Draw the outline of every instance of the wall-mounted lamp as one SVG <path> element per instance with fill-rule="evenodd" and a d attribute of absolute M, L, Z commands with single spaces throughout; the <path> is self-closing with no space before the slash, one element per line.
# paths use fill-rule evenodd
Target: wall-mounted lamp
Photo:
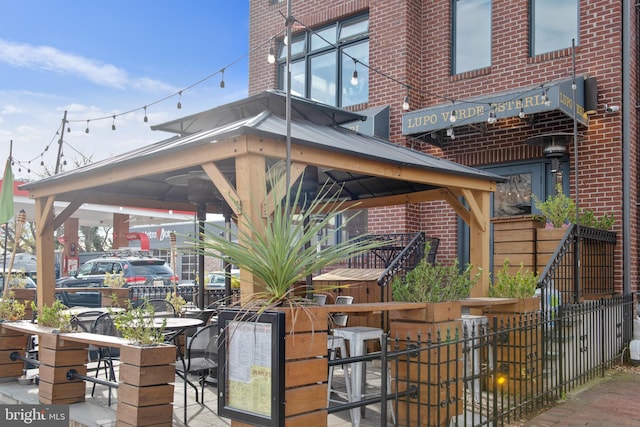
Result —
<path fill-rule="evenodd" d="M 595 114 L 597 111 L 598 98 L 597 87 L 597 81 L 595 77 L 589 77 L 584 80 L 584 95 L 585 99 L 584 104 L 586 114 L 589 115 Z"/>

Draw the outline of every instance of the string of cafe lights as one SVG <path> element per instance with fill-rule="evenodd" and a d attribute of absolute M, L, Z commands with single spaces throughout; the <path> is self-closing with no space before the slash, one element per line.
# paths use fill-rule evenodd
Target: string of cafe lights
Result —
<path fill-rule="evenodd" d="M 449 114 L 448 119 L 452 126 L 447 128 L 446 133 L 449 138 L 455 139 L 455 135 L 452 125 L 456 122 L 458 126 L 464 123 L 464 119 L 459 119 L 458 117 L 456 105 L 465 104 L 479 105 L 477 101 L 458 99 L 439 94 L 409 85 L 382 71 L 363 62 L 342 50 L 341 54 L 351 59 L 354 64 L 354 68 L 350 83 L 355 86 L 358 84 L 358 75 L 357 68 L 358 64 L 379 75 L 398 84 L 406 89 L 406 94 L 403 100 L 402 107 L 403 111 L 410 111 L 410 92 L 416 92 L 423 96 L 428 96 L 444 100 L 452 103 L 452 109 Z M 527 117 L 523 100 L 531 94 L 540 93 L 540 102 L 545 105 L 550 105 L 550 100 L 548 94 L 549 89 L 555 85 L 544 83 L 531 88 L 514 94 L 514 97 L 497 103 L 486 103 L 489 108 L 489 114 L 486 122 L 491 125 L 497 123 L 497 112 L 500 107 L 512 102 L 519 102 L 520 108 L 518 116 L 521 120 Z M 304 29 L 335 49 L 339 49 L 339 46 L 328 40 L 310 27 L 294 17 L 285 18 L 285 24 L 290 22 L 292 26 L 299 28 Z M 268 63 L 275 63 L 275 58 L 273 46 L 269 46 Z M 282 42 L 286 44 L 286 38 Z"/>
<path fill-rule="evenodd" d="M 274 39 L 280 36 L 284 30 L 283 30 L 259 44 L 245 54 L 235 59 L 223 67 L 176 92 L 170 94 L 154 101 L 119 113 L 79 119 L 63 119 L 64 125 L 67 126 L 66 131 L 71 134 L 71 129 L 70 125 L 73 123 L 85 123 L 85 134 L 90 132 L 89 123 L 108 119 L 112 120 L 111 130 L 116 130 L 116 119 L 122 116 L 131 114 L 142 111 L 144 112 L 143 122 L 148 123 L 148 118 L 147 111 L 152 107 L 173 98 L 178 97 L 176 105 L 176 109 L 182 109 L 182 95 L 186 92 L 220 74 L 219 88 L 225 89 L 225 72 L 232 67 L 255 52 L 262 49 L 267 45 L 271 45 Z M 60 152 L 60 157 L 63 165 L 68 164 L 64 158 L 64 150 L 62 146 L 66 146 L 82 157 L 84 161 L 88 163 L 92 160 L 87 157 L 62 138 L 63 130 L 61 123 L 56 131 L 53 137 L 39 154 L 30 159 L 25 161 L 21 161 L 12 156 L 12 165 L 18 165 L 18 172 L 22 172 L 23 167 L 29 173 L 35 173 L 40 177 L 44 177 L 44 174 L 39 174 L 35 172 L 31 166 L 34 161 L 40 159 L 40 166 L 45 166 L 44 157 L 55 141 L 61 145 Z"/>

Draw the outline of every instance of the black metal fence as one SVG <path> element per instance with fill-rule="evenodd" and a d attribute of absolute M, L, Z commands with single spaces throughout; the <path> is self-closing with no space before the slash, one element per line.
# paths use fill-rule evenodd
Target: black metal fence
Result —
<path fill-rule="evenodd" d="M 578 303 L 586 297 L 613 295 L 615 290 L 615 270 L 614 255 L 616 244 L 616 233 L 582 226 L 578 227 L 572 223 L 567 230 L 565 236 L 540 276 L 539 287 L 546 292 L 557 295 L 561 303 Z"/>
<path fill-rule="evenodd" d="M 463 316 L 461 327 L 423 325 L 420 335 L 390 337 L 383 351 L 365 357 L 381 359 L 377 397 L 371 398 L 371 383 L 367 400 L 359 403 L 332 405 L 328 411 L 332 413 L 367 404 L 380 403 L 381 425 L 424 426 L 499 426 L 521 420 L 564 397 L 567 392 L 605 372 L 607 368 L 620 362 L 632 336 L 633 296 L 625 296 L 560 306 L 552 311 L 523 314 L 492 314 L 485 316 Z M 330 360 L 330 365 L 343 365 L 350 362 L 363 361 L 360 358 Z M 386 387 L 387 365 L 390 373 L 390 388 Z"/>
<path fill-rule="evenodd" d="M 134 307 L 138 306 L 146 299 L 165 299 L 167 294 L 174 291 L 172 286 L 136 286 L 129 288 L 129 299 Z M 205 308 L 210 307 L 217 307 L 223 305 L 229 305 L 239 301 L 240 289 L 233 289 L 231 296 L 227 298 L 223 289 L 205 289 Z M 177 293 L 184 298 L 187 303 L 192 303 L 197 305 L 198 289 L 198 285 L 181 285 L 177 287 Z"/>

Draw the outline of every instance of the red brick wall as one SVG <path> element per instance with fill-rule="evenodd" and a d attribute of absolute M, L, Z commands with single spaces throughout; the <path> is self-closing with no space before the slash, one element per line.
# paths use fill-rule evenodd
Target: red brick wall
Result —
<path fill-rule="evenodd" d="M 557 112 L 537 114 L 533 125 L 519 119 L 500 120 L 484 133 L 456 128 L 456 139 L 438 148 L 402 134 L 401 107 L 408 85 L 416 89 L 409 92 L 412 110 L 443 103 L 448 99 L 461 99 L 548 83 L 554 80 L 570 78 L 572 73 L 571 48 L 531 58 L 528 53 L 529 21 L 528 1 L 494 0 L 492 23 L 492 63 L 489 68 L 454 76 L 450 76 L 451 50 L 451 0 L 362 0 L 342 1 L 298 0 L 293 3 L 293 16 L 312 28 L 368 10 L 370 18 L 370 67 L 376 70 L 369 73 L 369 104 L 360 107 L 390 106 L 390 135 L 393 142 L 472 166 L 509 162 L 543 157 L 540 148 L 527 146 L 524 142 L 529 137 L 553 131 L 573 132 L 572 120 Z M 579 206 L 594 210 L 598 216 L 612 211 L 617 219 L 613 230 L 618 233 L 617 284 L 622 287 L 622 113 L 608 114 L 604 112 L 604 104 L 622 105 L 622 17 L 621 2 L 608 0 L 580 1 L 580 24 L 579 45 L 576 50 L 576 74 L 597 77 L 599 112 L 592 116 L 589 127 L 578 126 L 583 138 L 579 144 Z M 393 232 L 423 230 L 429 235 L 440 237 L 439 259 L 451 259 L 456 256 L 456 215 L 445 203 L 432 203 L 370 210 L 370 230 L 377 232 Z M 271 5 L 269 0 L 251 0 L 251 44 L 252 49 L 285 28 L 281 12 L 286 14 L 286 4 Z M 631 244 L 632 253 L 631 284 L 635 288 L 638 277 L 637 253 L 638 249 L 637 174 L 638 161 L 637 116 L 632 112 L 630 157 L 631 165 Z M 249 94 L 276 87 L 276 69 L 266 62 L 267 47 L 250 58 Z M 632 81 L 637 81 L 636 21 L 633 16 Z M 575 186 L 573 149 L 570 149 L 571 195 L 575 195 Z M 631 106 L 637 105 L 637 86 L 633 83 Z"/>

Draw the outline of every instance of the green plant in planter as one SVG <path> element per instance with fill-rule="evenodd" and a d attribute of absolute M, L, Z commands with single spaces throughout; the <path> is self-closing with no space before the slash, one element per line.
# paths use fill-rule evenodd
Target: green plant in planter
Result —
<path fill-rule="evenodd" d="M 260 290 L 247 298 L 245 307 L 261 311 L 275 306 L 308 305 L 309 301 L 295 294 L 294 285 L 310 275 L 338 262 L 388 244 L 384 241 L 364 238 L 360 236 L 335 244 L 331 241 L 332 235 L 322 232 L 327 228 L 332 228 L 335 234 L 341 233 L 349 221 L 348 217 L 334 227 L 335 218 L 347 211 L 337 197 L 338 191 L 332 186 L 323 186 L 312 200 L 306 204 L 305 209 L 296 212 L 296 208 L 305 198 L 302 192 L 302 182 L 292 191 L 283 191 L 278 183 L 283 181 L 277 173 L 272 174 L 270 169 L 267 174 L 273 177 L 269 181 L 271 193 L 273 197 L 274 213 L 263 221 L 248 221 L 247 230 L 232 232 L 232 239 L 226 239 L 222 229 L 212 233 L 204 233 L 203 251 L 205 255 L 228 261 L 243 270 L 251 272 Z M 280 201 L 277 194 L 285 194 L 284 199 Z"/>
<path fill-rule="evenodd" d="M 15 299 L 15 292 L 9 290 L 8 298 L 3 298 L 0 302 L 0 318 L 5 320 L 12 321 L 20 320 L 24 318 L 26 307 L 26 300 L 24 304 Z"/>
<path fill-rule="evenodd" d="M 566 224 L 576 222 L 576 208 L 575 201 L 563 193 L 561 184 L 556 185 L 556 194 L 548 197 L 546 201 L 540 201 L 534 194 L 533 197 L 536 208 L 540 211 L 540 215 L 534 217 L 550 222 L 554 228 L 559 228 Z M 605 230 L 609 230 L 613 227 L 614 221 L 614 217 L 613 213 L 606 214 L 599 218 L 597 218 L 592 210 L 584 209 L 580 209 L 578 220 L 581 226 L 583 226 Z"/>
<path fill-rule="evenodd" d="M 37 319 L 38 325 L 43 326 L 51 327 L 61 332 L 72 332 L 74 329 L 71 323 L 72 314 L 64 312 L 68 307 L 63 304 L 60 300 L 55 300 L 51 306 L 44 305 L 42 309 L 38 309 L 34 301 L 32 301 L 32 309 L 37 312 Z"/>
<path fill-rule="evenodd" d="M 392 283 L 392 296 L 394 301 L 417 302 L 448 302 L 468 298 L 471 290 L 480 277 L 482 272 L 478 271 L 472 276 L 472 265 L 468 264 L 461 272 L 457 258 L 451 265 L 445 265 L 438 263 L 430 264 L 425 257 L 414 269 L 406 273 L 404 279 L 396 278 Z M 428 245 L 424 253 L 429 252 Z"/>
<path fill-rule="evenodd" d="M 176 293 L 172 292 L 168 292 L 165 298 L 168 302 L 172 304 L 175 309 L 177 313 L 181 313 L 183 308 L 187 303 L 185 299 L 176 292 Z"/>
<path fill-rule="evenodd" d="M 144 308 L 140 307 L 133 308 L 130 303 L 128 309 L 124 311 L 116 313 L 110 312 L 113 318 L 114 325 L 120 333 L 122 337 L 128 340 L 132 344 L 143 346 L 153 346 L 164 342 L 164 329 L 166 326 L 166 319 L 163 319 L 162 325 L 156 325 L 154 316 L 155 312 L 152 306 L 148 305 Z"/>
<path fill-rule="evenodd" d="M 518 271 L 514 274 L 510 274 L 509 269 L 510 263 L 508 259 L 505 259 L 502 270 L 494 274 L 493 284 L 489 290 L 489 297 L 506 298 L 529 298 L 534 296 L 539 278 L 537 274 L 529 270 L 524 270 L 524 265 L 522 262 Z"/>

